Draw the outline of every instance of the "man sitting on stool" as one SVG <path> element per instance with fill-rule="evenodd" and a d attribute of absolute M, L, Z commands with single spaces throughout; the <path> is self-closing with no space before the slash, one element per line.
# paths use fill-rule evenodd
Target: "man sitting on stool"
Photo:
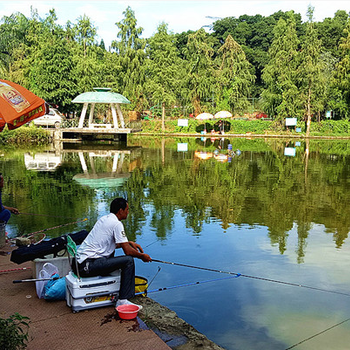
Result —
<path fill-rule="evenodd" d="M 110 214 L 101 217 L 96 223 L 77 251 L 76 257 L 78 264 L 79 273 L 81 277 L 105 276 L 116 270 L 121 270 L 121 280 L 119 296 L 116 306 L 127 304 L 133 304 L 128 299 L 135 296 L 135 272 L 134 257 L 138 258 L 145 262 L 152 261 L 151 257 L 144 253 L 140 245 L 127 239 L 122 222 L 120 222 L 128 217 L 129 207 L 127 201 L 123 198 L 115 198 L 110 205 Z M 115 248 L 122 248 L 125 255 L 121 256 L 114 256 Z M 75 264 L 72 264 L 74 270 Z"/>

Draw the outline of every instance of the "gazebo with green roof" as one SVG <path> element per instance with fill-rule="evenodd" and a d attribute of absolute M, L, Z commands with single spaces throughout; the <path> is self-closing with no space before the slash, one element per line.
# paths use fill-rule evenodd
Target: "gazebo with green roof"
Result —
<path fill-rule="evenodd" d="M 130 101 L 122 95 L 114 92 L 112 92 L 110 88 L 94 88 L 94 91 L 82 93 L 72 100 L 73 103 L 83 103 L 83 108 L 80 117 L 79 121 L 78 128 L 83 128 L 84 122 L 88 108 L 88 105 L 91 104 L 88 122 L 88 128 L 102 127 L 109 128 L 119 129 L 118 122 L 118 118 L 119 116 L 120 128 L 125 130 L 125 125 L 123 115 L 120 106 L 121 103 L 130 103 Z M 93 116 L 96 103 L 105 104 L 110 104 L 112 115 L 113 120 L 113 124 L 97 124 L 93 123 Z"/>

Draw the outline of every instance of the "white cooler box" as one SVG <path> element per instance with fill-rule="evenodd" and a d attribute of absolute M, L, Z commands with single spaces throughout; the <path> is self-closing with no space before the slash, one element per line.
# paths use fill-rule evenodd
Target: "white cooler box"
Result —
<path fill-rule="evenodd" d="M 72 312 L 76 312 L 92 308 L 107 306 L 114 304 L 118 297 L 120 288 L 120 272 L 119 270 L 108 276 L 101 276 L 85 278 L 85 277 L 80 280 L 70 271 L 66 278 L 66 297 L 67 305 L 72 308 Z"/>

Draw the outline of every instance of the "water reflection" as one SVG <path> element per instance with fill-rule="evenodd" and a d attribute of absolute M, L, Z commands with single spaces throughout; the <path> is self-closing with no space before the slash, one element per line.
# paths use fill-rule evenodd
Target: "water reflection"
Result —
<path fill-rule="evenodd" d="M 52 171 L 56 169 L 61 163 L 61 156 L 56 154 L 56 152 L 52 151 L 49 151 L 45 152 L 33 153 L 35 154 L 28 153 L 24 154 L 24 159 L 25 165 L 27 170 L 50 171 Z"/>
<path fill-rule="evenodd" d="M 125 146 L 69 145 L 54 150 L 29 153 L 27 149 L 20 160 L 16 153 L 5 152 L 0 165 L 0 171 L 11 180 L 6 183 L 4 201 L 22 210 L 30 205 L 33 212 L 44 214 L 60 214 L 79 219 L 88 216 L 88 227 L 73 226 L 71 231 L 90 227 L 98 217 L 108 212 L 110 200 L 116 196 L 127 196 L 131 209 L 125 226 L 129 237 L 144 246 L 153 258 L 229 271 L 346 292 L 350 289 L 350 281 L 347 277 L 350 253 L 348 239 L 350 228 L 350 143 L 346 141 L 306 141 L 302 140 L 202 138 L 198 139 L 165 139 L 132 137 Z M 263 349 L 286 348 L 348 317 L 350 310 L 347 297 L 254 281 L 240 277 L 234 280 L 163 292 L 151 297 L 172 309 L 212 339 L 228 349 Z M 171 266 L 162 266 L 162 270 L 152 284 L 155 289 L 178 284 L 216 278 L 213 274 Z M 21 216 L 11 218 L 11 228 L 16 232 L 26 233 L 68 222 L 63 218 Z M 321 337 L 303 345 L 303 349 L 345 349 L 349 341 L 349 325 L 345 324 L 326 335 L 328 347 L 323 347 Z M 51 154 L 60 160 L 54 171 L 30 170 L 29 165 L 39 153 Z M 137 271 L 151 280 L 157 271 L 158 264 L 143 264 L 137 260 Z M 285 148 L 294 148 L 293 156 L 285 155 Z M 55 235 L 67 232 L 58 230 Z"/>

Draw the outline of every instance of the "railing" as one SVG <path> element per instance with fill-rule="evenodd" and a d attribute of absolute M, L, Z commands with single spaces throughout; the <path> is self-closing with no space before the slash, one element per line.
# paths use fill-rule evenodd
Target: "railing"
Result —
<path fill-rule="evenodd" d="M 61 123 L 60 128 L 78 128 L 79 120 L 80 119 L 68 119 L 66 120 L 65 120 Z M 125 128 L 136 129 L 142 130 L 142 122 L 140 121 L 130 121 L 125 123 Z M 92 124 L 96 127 L 102 127 L 110 129 L 111 128 L 111 124 L 99 123 Z M 84 120 L 83 126 L 84 128 L 88 128 L 88 120 Z"/>

